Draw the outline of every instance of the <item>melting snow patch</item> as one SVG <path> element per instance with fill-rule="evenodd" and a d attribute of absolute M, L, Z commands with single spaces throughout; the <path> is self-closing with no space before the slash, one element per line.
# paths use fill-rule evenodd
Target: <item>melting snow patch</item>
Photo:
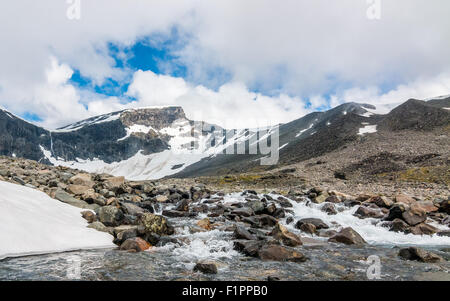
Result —
<path fill-rule="evenodd" d="M 44 193 L 27 187 L 0 181 L 0 217 L 1 221 L 0 226 L 0 259 L 12 257 L 70 251 L 84 249 L 111 248 L 116 246 L 112 243 L 112 236 L 106 233 L 87 228 L 88 224 L 82 217 L 80 213 L 82 210 L 51 198 Z"/>
<path fill-rule="evenodd" d="M 362 135 L 370 133 L 376 133 L 377 131 L 377 125 L 367 125 L 364 127 L 359 129 L 359 131 L 358 135 Z"/>
<path fill-rule="evenodd" d="M 300 136 L 305 132 L 312 128 L 314 125 L 315 124 L 311 124 L 307 129 L 304 129 L 297 133 L 296 138 Z"/>

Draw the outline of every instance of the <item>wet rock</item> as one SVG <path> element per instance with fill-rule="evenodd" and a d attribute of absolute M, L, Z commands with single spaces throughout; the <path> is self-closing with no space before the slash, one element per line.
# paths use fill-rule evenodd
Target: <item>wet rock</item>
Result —
<path fill-rule="evenodd" d="M 321 237 L 332 237 L 338 233 L 334 230 L 322 230 L 318 232 L 318 236 Z"/>
<path fill-rule="evenodd" d="M 330 242 L 343 243 L 349 245 L 362 245 L 366 243 L 364 239 L 354 230 L 350 227 L 346 227 L 348 228 L 345 228 L 340 231 L 335 235 L 328 240 Z"/>
<path fill-rule="evenodd" d="M 402 218 L 403 213 L 407 210 L 409 210 L 409 206 L 404 204 L 405 203 L 396 203 L 391 207 L 387 216 L 387 217 L 384 218 L 384 220 L 391 221 L 398 218 L 398 219 L 402 219 L 403 217 Z"/>
<path fill-rule="evenodd" d="M 151 213 L 146 213 L 142 215 L 141 215 L 139 219 L 139 224 L 143 227 L 144 233 L 149 234 L 154 234 L 162 236 L 163 235 L 171 235 L 174 233 L 174 229 L 169 224 L 166 218 L 162 216 L 153 214 Z"/>
<path fill-rule="evenodd" d="M 243 227 L 239 226 L 236 226 L 236 227 L 233 234 L 236 239 L 254 240 L 257 240 L 257 237 L 253 235 L 247 230 Z"/>
<path fill-rule="evenodd" d="M 256 200 L 249 202 L 248 205 L 253 211 L 256 214 L 263 214 L 265 210 L 265 204 L 262 202 L 258 200 Z"/>
<path fill-rule="evenodd" d="M 293 247 L 297 246 L 302 245 L 302 242 L 298 236 L 293 233 L 288 231 L 287 228 L 282 225 L 278 223 L 274 228 L 271 233 L 272 236 L 277 240 L 283 243 L 284 245 Z"/>
<path fill-rule="evenodd" d="M 407 233 L 411 233 L 415 235 L 431 235 L 436 234 L 439 230 L 436 228 L 430 225 L 425 223 L 422 223 L 410 228 L 407 232 Z"/>
<path fill-rule="evenodd" d="M 393 220 L 390 226 L 390 231 L 397 232 L 403 232 L 403 233 L 407 231 L 410 227 L 406 222 L 398 218 L 397 218 Z"/>
<path fill-rule="evenodd" d="M 271 227 L 275 226 L 278 222 L 278 220 L 270 215 L 263 214 L 261 215 L 254 216 L 252 217 L 243 219 L 243 221 L 247 222 L 257 227 L 264 227 L 266 226 Z"/>
<path fill-rule="evenodd" d="M 258 252 L 264 243 L 260 241 L 254 240 L 239 240 L 234 242 L 234 249 L 248 256 L 254 257 L 258 257 Z"/>
<path fill-rule="evenodd" d="M 125 229 L 121 231 L 114 229 L 115 232 L 117 232 L 116 237 L 113 242 L 114 243 L 118 245 L 120 245 L 127 240 L 131 238 L 134 238 L 138 236 L 138 232 L 137 227 L 135 227 L 131 228 Z"/>
<path fill-rule="evenodd" d="M 92 188 L 95 184 L 95 183 L 92 179 L 91 175 L 86 173 L 81 173 L 74 176 L 69 179 L 69 182 L 75 185 L 86 186 L 84 187 Z"/>
<path fill-rule="evenodd" d="M 289 216 L 286 220 L 286 224 L 288 224 L 288 225 L 294 222 L 294 218 L 291 216 Z"/>
<path fill-rule="evenodd" d="M 232 211 L 233 216 L 234 215 L 244 217 L 249 217 L 255 214 L 251 208 L 239 208 Z"/>
<path fill-rule="evenodd" d="M 124 216 L 122 211 L 116 207 L 112 206 L 106 206 L 99 208 L 96 213 L 100 222 L 107 226 L 112 226 L 112 227 L 120 225 L 120 222 L 123 220 Z"/>
<path fill-rule="evenodd" d="M 173 210 L 164 210 L 162 213 L 162 215 L 169 217 L 174 217 L 172 218 L 181 217 L 193 217 L 197 215 L 196 213 L 192 212 L 179 211 Z"/>
<path fill-rule="evenodd" d="M 217 274 L 218 272 L 217 266 L 215 263 L 211 262 L 200 262 L 196 264 L 193 270 L 195 272 L 199 271 L 205 274 Z"/>
<path fill-rule="evenodd" d="M 329 194 L 325 192 L 319 195 L 314 198 L 312 198 L 312 201 L 315 203 L 320 204 L 326 201 L 326 200 L 329 196 Z"/>
<path fill-rule="evenodd" d="M 417 208 L 412 208 L 402 213 L 402 219 L 408 223 L 409 225 L 414 226 L 418 224 L 422 223 L 426 221 L 427 217 L 425 212 Z"/>
<path fill-rule="evenodd" d="M 81 214 L 84 219 L 87 220 L 88 223 L 92 223 L 96 221 L 97 219 L 95 213 L 94 213 L 91 211 L 82 211 Z"/>
<path fill-rule="evenodd" d="M 305 223 L 301 224 L 299 229 L 304 232 L 307 233 L 311 234 L 315 234 L 317 229 L 316 230 L 316 226 L 312 224 L 308 223 Z"/>
<path fill-rule="evenodd" d="M 321 207 L 321 211 L 325 212 L 329 215 L 336 215 L 337 213 L 336 207 L 331 203 L 326 203 Z"/>
<path fill-rule="evenodd" d="M 292 249 L 284 247 L 277 245 L 264 245 L 258 252 L 258 256 L 261 260 L 270 261 L 283 261 L 300 262 L 304 262 L 308 259 L 301 253 Z"/>
<path fill-rule="evenodd" d="M 284 197 L 281 196 L 277 198 L 277 202 L 279 203 L 281 207 L 286 208 L 292 208 L 293 206 L 290 200 Z"/>
<path fill-rule="evenodd" d="M 320 219 L 316 218 L 307 218 L 299 220 L 296 224 L 296 228 L 299 229 L 300 229 L 301 225 L 304 224 L 313 224 L 316 228 L 317 230 L 324 229 L 328 229 L 329 227 L 327 224 Z"/>
<path fill-rule="evenodd" d="M 363 219 L 366 218 L 380 218 L 384 217 L 384 214 L 378 210 L 371 209 L 363 206 L 360 206 L 357 210 L 354 215 L 358 217 Z"/>
<path fill-rule="evenodd" d="M 175 209 L 177 211 L 185 211 L 185 212 L 189 211 L 189 201 L 186 199 L 184 199 L 180 201 L 177 205 Z"/>
<path fill-rule="evenodd" d="M 213 230 L 213 227 L 209 219 L 208 218 L 204 218 L 206 219 L 203 219 L 197 222 L 197 226 L 198 226 L 203 229 L 208 231 Z"/>
<path fill-rule="evenodd" d="M 442 262 L 443 258 L 435 254 L 416 247 L 410 247 L 408 248 L 404 248 L 400 250 L 398 255 L 403 259 L 408 260 L 413 260 L 427 263 L 431 263 Z"/>
<path fill-rule="evenodd" d="M 154 211 L 154 206 L 152 202 L 150 201 L 144 201 L 138 204 L 138 206 L 139 206 L 145 210 L 146 210 L 151 213 L 154 213 L 155 209 Z"/>
<path fill-rule="evenodd" d="M 124 241 L 120 247 L 120 250 L 122 250 L 138 252 L 144 251 L 150 248 L 151 246 L 148 242 L 138 237 L 133 237 L 135 238 L 130 238 Z"/>
<path fill-rule="evenodd" d="M 437 233 L 438 236 L 445 237 L 450 237 L 450 231 L 441 231 Z"/>

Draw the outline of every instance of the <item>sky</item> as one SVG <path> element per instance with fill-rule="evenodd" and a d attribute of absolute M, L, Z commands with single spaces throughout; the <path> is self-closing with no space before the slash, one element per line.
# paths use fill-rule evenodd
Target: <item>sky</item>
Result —
<path fill-rule="evenodd" d="M 0 106 L 36 124 L 52 129 L 94 116 L 128 108 L 168 105 L 181 105 L 189 118 L 206 121 L 228 127 L 250 127 L 289 122 L 315 110 L 325 110 L 350 101 L 373 104 L 386 110 L 410 98 L 422 99 L 450 94 L 450 2 L 446 0 L 341 0 L 337 1 L 321 0 L 213 0 L 17 0 L 0 2 Z"/>

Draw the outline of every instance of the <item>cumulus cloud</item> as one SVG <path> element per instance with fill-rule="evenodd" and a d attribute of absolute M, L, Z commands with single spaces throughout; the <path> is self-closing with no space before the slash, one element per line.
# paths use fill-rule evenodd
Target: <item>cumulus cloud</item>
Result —
<path fill-rule="evenodd" d="M 239 125 L 249 124 L 248 115 L 275 122 L 284 122 L 299 117 L 313 109 L 334 106 L 347 101 L 358 101 L 390 106 L 411 97 L 421 98 L 450 93 L 448 82 L 450 69 L 450 20 L 447 15 L 450 5 L 447 0 L 411 0 L 381 1 L 381 19 L 376 21 L 367 19 L 368 3 L 364 0 L 343 0 L 339 1 L 319 0 L 287 0 L 282 2 L 271 0 L 219 0 L 215 1 L 177 0 L 152 1 L 140 0 L 119 1 L 101 0 L 82 0 L 81 20 L 77 21 L 66 19 L 68 3 L 58 0 L 20 0 L 0 2 L 0 23 L 4 29 L 0 33 L 0 105 L 18 114 L 29 112 L 38 114 L 44 120 L 40 123 L 49 127 L 61 126 L 76 120 L 132 106 L 165 104 L 170 102 L 184 106 L 189 116 L 197 112 L 223 123 L 228 115 Z M 117 67 L 109 51 L 109 42 L 124 48 L 152 35 L 167 36 L 174 26 L 186 37 L 182 47 L 172 51 L 178 63 L 186 66 L 187 75 L 185 79 L 153 74 L 149 71 L 136 71 Z M 128 104 L 120 97 L 108 97 L 94 93 L 88 87 L 80 89 L 70 84 L 69 79 L 74 69 L 78 70 L 95 84 L 102 84 L 107 78 L 121 82 L 133 78 L 127 95 L 137 97 L 136 101 Z M 229 82 L 218 81 L 217 69 L 229 73 Z M 170 71 L 170 62 L 164 62 Z"/>

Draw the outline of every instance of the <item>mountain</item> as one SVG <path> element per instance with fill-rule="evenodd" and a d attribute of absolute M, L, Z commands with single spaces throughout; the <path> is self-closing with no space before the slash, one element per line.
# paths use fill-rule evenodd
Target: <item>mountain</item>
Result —
<path fill-rule="evenodd" d="M 427 101 L 409 100 L 385 115 L 376 114 L 376 107 L 367 104 L 347 103 L 324 112 L 314 112 L 294 121 L 265 129 L 246 129 L 242 130 L 224 129 L 219 126 L 200 121 L 189 120 L 181 107 L 174 106 L 133 109 L 124 110 L 90 118 L 55 130 L 48 130 L 32 124 L 4 110 L 0 110 L 0 155 L 21 157 L 52 165 L 69 167 L 92 172 L 126 176 L 130 180 L 156 179 L 169 176 L 182 177 L 223 174 L 265 170 L 306 160 L 326 154 L 355 142 L 366 139 L 378 131 L 385 133 L 407 130 L 426 131 L 448 125 L 450 120 L 450 97 L 442 97 Z M 259 142 L 265 141 L 268 135 L 279 131 L 279 145 L 272 144 L 271 154 L 262 154 Z M 279 153 L 278 165 L 263 166 L 260 162 L 275 152 Z M 226 149 L 232 154 L 224 154 Z"/>

